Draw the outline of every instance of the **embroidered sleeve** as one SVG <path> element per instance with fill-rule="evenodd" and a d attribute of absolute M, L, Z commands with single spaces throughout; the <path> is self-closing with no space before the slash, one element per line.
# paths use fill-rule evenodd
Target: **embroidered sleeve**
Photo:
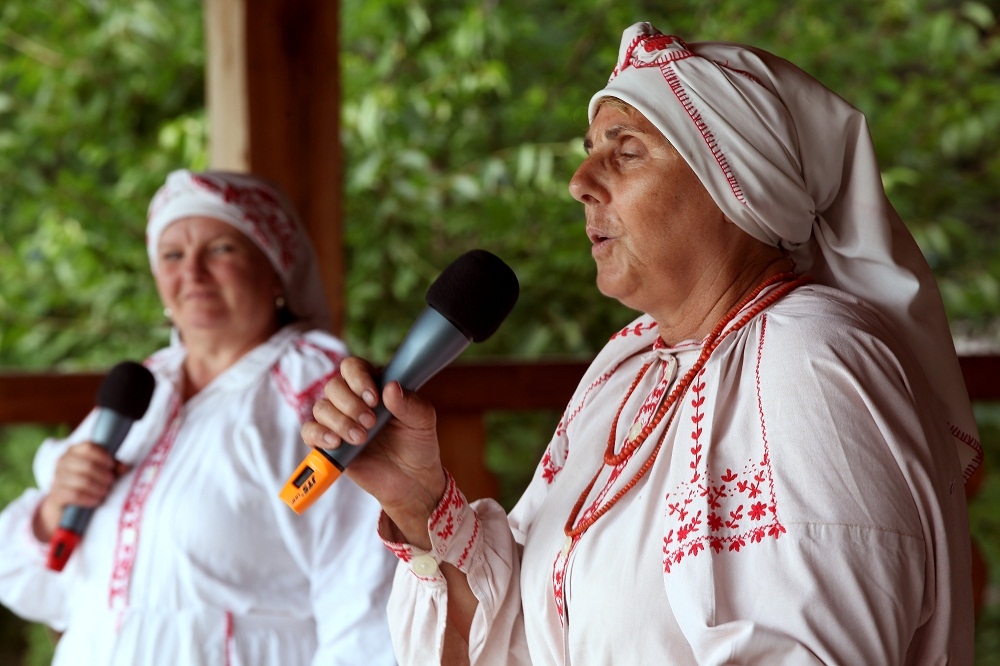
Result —
<path fill-rule="evenodd" d="M 301 424 L 313 420 L 312 410 L 315 403 L 322 397 L 326 383 L 339 372 L 339 364 L 347 354 L 347 350 L 339 340 L 316 330 L 300 336 L 294 343 L 294 353 L 283 355 L 282 360 L 271 369 L 272 378 L 285 401 L 296 413 Z"/>
<path fill-rule="evenodd" d="M 468 573 L 468 563 L 480 533 L 478 517 L 458 488 L 452 475 L 446 470 L 447 483 L 444 495 L 428 520 L 428 531 L 432 544 L 431 551 L 425 551 L 414 546 L 388 540 L 387 535 L 391 533 L 389 517 L 383 512 L 379 524 L 379 534 L 385 544 L 419 579 L 431 582 L 445 582 L 439 566 L 443 561 L 452 564 L 464 573 Z"/>

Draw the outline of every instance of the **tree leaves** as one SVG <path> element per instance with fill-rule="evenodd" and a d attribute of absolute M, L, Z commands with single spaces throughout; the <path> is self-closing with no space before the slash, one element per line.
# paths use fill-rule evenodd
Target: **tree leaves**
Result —
<path fill-rule="evenodd" d="M 997 207 L 996 166 L 1000 119 L 998 49 L 993 8 L 982 2 L 943 7 L 933 2 L 831 4 L 810 0 L 792 5 L 776 2 L 675 3 L 668 17 L 659 4 L 589 1 L 572 4 L 550 3 L 526 11 L 495 3 L 450 2 L 364 3 L 365 21 L 347 21 L 343 42 L 345 79 L 344 138 L 348 165 L 349 292 L 379 279 L 364 269 L 412 271 L 405 256 L 381 241 L 381 234 L 401 234 L 412 244 L 421 262 L 412 292 L 395 290 L 392 315 L 369 308 L 378 299 L 349 303 L 348 334 L 354 348 L 381 357 L 391 350 L 367 345 L 377 326 L 395 326 L 400 336 L 434 273 L 465 248 L 479 243 L 513 262 L 526 287 L 511 319 L 491 342 L 471 354 L 590 354 L 630 313 L 596 293 L 579 204 L 569 199 L 565 186 L 582 156 L 577 144 L 584 130 L 586 101 L 603 84 L 615 60 L 620 30 L 640 16 L 691 41 L 710 39 L 750 42 L 789 58 L 867 112 L 889 193 L 945 284 L 948 311 L 963 331 L 984 334 L 1000 309 L 992 263 L 999 235 L 990 212 Z M 534 270 L 534 263 L 565 263 L 571 274 Z M 345 2 L 345 15 L 354 16 L 360 2 Z M 568 321 L 552 317 L 559 310 Z"/>
<path fill-rule="evenodd" d="M 53 0 L 5 3 L 0 11 L 0 174 L 4 195 L 0 203 L 0 282 L 0 365 L 11 368 L 106 367 L 124 356 L 143 357 L 165 342 L 166 331 L 144 253 L 145 205 L 170 169 L 205 164 L 204 67 L 200 5 L 196 0 L 117 2 L 64 3 Z"/>

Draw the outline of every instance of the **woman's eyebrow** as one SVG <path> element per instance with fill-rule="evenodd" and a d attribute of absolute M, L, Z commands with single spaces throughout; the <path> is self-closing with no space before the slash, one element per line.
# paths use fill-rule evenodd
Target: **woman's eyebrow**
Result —
<path fill-rule="evenodd" d="M 605 140 L 612 141 L 623 132 L 627 132 L 641 134 L 648 134 L 645 130 L 637 126 L 629 124 L 617 124 L 605 130 L 604 135 Z M 585 136 L 583 144 L 585 151 L 589 152 L 593 147 L 593 142 L 590 137 L 589 134 Z"/>

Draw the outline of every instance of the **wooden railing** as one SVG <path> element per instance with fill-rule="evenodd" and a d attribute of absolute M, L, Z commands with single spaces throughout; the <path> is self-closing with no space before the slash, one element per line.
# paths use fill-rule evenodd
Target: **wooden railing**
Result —
<path fill-rule="evenodd" d="M 438 425 L 444 463 L 450 469 L 469 498 L 496 497 L 498 490 L 497 480 L 484 464 L 486 434 L 484 418 L 489 411 L 508 411 L 559 410 L 566 404 L 587 364 L 579 361 L 457 364 L 444 369 L 420 391 L 438 407 Z M 75 425 L 93 408 L 95 396 L 104 373 L 54 373 L 0 373 L 0 425 L 26 424 Z"/>
<path fill-rule="evenodd" d="M 490 412 L 507 411 L 562 410 L 588 364 L 581 361 L 523 362 L 457 364 L 444 369 L 420 391 L 436 405 L 443 460 L 469 500 L 499 496 L 498 481 L 485 463 L 486 437 L 485 416 Z M 94 397 L 104 374 L 98 373 L 74 374 L 0 374 L 0 425 L 31 423 L 76 425 L 93 406 Z M 960 357 L 961 368 L 970 396 L 974 402 L 1000 402 L 1000 355 Z M 982 549 L 973 537 L 973 558 L 974 605 L 978 613 L 982 607 L 989 573 Z M 980 472 L 966 485 L 970 495 L 975 494 L 983 477 Z"/>
<path fill-rule="evenodd" d="M 420 391 L 437 406 L 443 460 L 470 499 L 497 495 L 497 482 L 484 463 L 486 436 L 484 418 L 488 412 L 503 411 L 562 410 L 588 363 L 581 361 L 547 361 L 543 362 L 459 363 L 444 369 Z M 96 392 L 103 375 L 99 373 L 66 374 L 58 373 L 24 374 L 0 373 L 0 425 L 29 423 L 74 425 L 80 421 L 92 407 Z M 975 401 L 1000 401 L 1000 355 L 961 357 L 960 362 L 970 396 Z"/>

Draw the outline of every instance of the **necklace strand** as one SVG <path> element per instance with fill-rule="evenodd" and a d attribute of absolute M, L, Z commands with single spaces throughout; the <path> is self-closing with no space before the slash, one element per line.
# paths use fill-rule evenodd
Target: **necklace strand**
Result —
<path fill-rule="evenodd" d="M 640 370 L 616 412 L 610 431 L 603 461 L 604 465 L 615 467 L 628 459 L 646 440 L 666 414 L 670 412 L 664 434 L 668 431 L 676 411 L 670 408 L 681 398 L 714 351 L 726 336 L 742 328 L 757 314 L 799 286 L 812 280 L 807 276 L 797 277 L 793 274 L 786 272 L 771 277 L 763 281 L 745 298 L 722 318 L 706 339 L 699 358 L 659 407 L 654 415 L 635 438 L 629 438 L 618 454 L 614 453 L 618 424 L 624 408 L 653 362 L 646 363 Z M 578 498 L 564 527 L 565 535 L 574 538 L 579 537 L 636 485 L 652 466 L 663 443 L 661 436 L 647 458 L 633 477 L 606 502 L 575 525 L 580 512 L 601 473 L 602 465 Z M 753 301 L 765 289 L 779 282 L 785 282 L 750 309 L 723 335 L 725 328 L 747 304 Z"/>

